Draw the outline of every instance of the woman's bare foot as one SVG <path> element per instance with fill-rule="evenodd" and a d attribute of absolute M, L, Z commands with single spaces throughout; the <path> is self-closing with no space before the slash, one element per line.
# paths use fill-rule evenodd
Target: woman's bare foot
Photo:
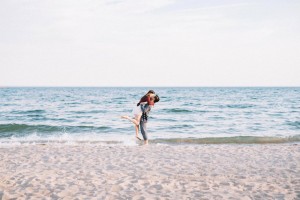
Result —
<path fill-rule="evenodd" d="M 121 116 L 121 118 L 126 119 L 130 119 L 130 117 L 128 116 Z"/>

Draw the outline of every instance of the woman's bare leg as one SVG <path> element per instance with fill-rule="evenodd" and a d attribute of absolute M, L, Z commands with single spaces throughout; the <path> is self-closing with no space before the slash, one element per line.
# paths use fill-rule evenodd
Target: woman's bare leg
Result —
<path fill-rule="evenodd" d="M 136 133 L 136 137 L 140 140 L 141 140 L 139 137 L 139 125 L 141 116 L 135 116 L 135 118 L 131 118 L 128 116 L 121 116 L 122 118 L 127 119 L 133 123 L 134 124 Z"/>
<path fill-rule="evenodd" d="M 137 126 L 139 126 L 140 120 L 140 116 L 138 116 L 135 118 L 131 118 L 128 116 L 121 116 L 121 118 L 127 119 Z"/>
<path fill-rule="evenodd" d="M 136 135 L 137 138 L 141 140 L 139 137 L 139 126 L 137 125 L 135 125 Z"/>

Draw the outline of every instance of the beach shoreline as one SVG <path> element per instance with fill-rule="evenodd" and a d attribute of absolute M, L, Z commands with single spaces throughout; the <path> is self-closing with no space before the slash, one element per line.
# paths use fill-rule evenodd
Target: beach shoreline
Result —
<path fill-rule="evenodd" d="M 300 199 L 300 144 L 287 143 L 288 144 L 232 144 L 190 145 L 167 145 L 151 144 L 147 146 L 112 146 L 90 145 L 24 145 L 0 148 L 0 199 L 21 198 L 38 199 L 42 198 L 49 199 L 162 199 L 291 199 Z"/>

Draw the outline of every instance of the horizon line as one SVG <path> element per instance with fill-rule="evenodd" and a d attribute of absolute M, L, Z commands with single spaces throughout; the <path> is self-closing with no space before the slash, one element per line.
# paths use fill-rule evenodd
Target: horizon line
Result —
<path fill-rule="evenodd" d="M 29 86 L 31 85 L 25 86 L 17 86 L 19 85 L 13 86 L 1 86 L 0 84 L 0 88 L 63 88 L 61 87 L 70 88 L 112 88 L 118 88 L 116 87 L 123 88 L 143 88 L 147 87 L 160 88 L 167 88 L 171 87 L 180 88 L 186 88 L 188 87 L 195 88 L 236 88 L 240 87 L 241 88 L 248 88 L 261 87 L 270 88 L 275 87 L 279 88 L 288 87 L 295 88 L 300 87 L 300 85 L 298 86 L 280 85 L 282 86 L 266 86 L 262 85 L 252 86 L 235 86 L 231 85 L 225 86 L 188 86 L 165 86 L 129 86 L 131 85 L 125 86 L 75 86 L 77 85 L 71 86 L 62 86 L 64 85 L 56 86 Z"/>

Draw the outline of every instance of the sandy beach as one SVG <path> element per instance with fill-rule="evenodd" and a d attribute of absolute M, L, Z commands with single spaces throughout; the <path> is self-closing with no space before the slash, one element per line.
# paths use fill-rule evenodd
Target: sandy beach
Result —
<path fill-rule="evenodd" d="M 148 146 L 131 146 L 49 145 L 38 145 L 18 146 L 6 148 L 0 148 L 0 199 L 61 199 L 300 199 L 300 144 L 230 145 L 157 145 L 153 144 Z"/>

